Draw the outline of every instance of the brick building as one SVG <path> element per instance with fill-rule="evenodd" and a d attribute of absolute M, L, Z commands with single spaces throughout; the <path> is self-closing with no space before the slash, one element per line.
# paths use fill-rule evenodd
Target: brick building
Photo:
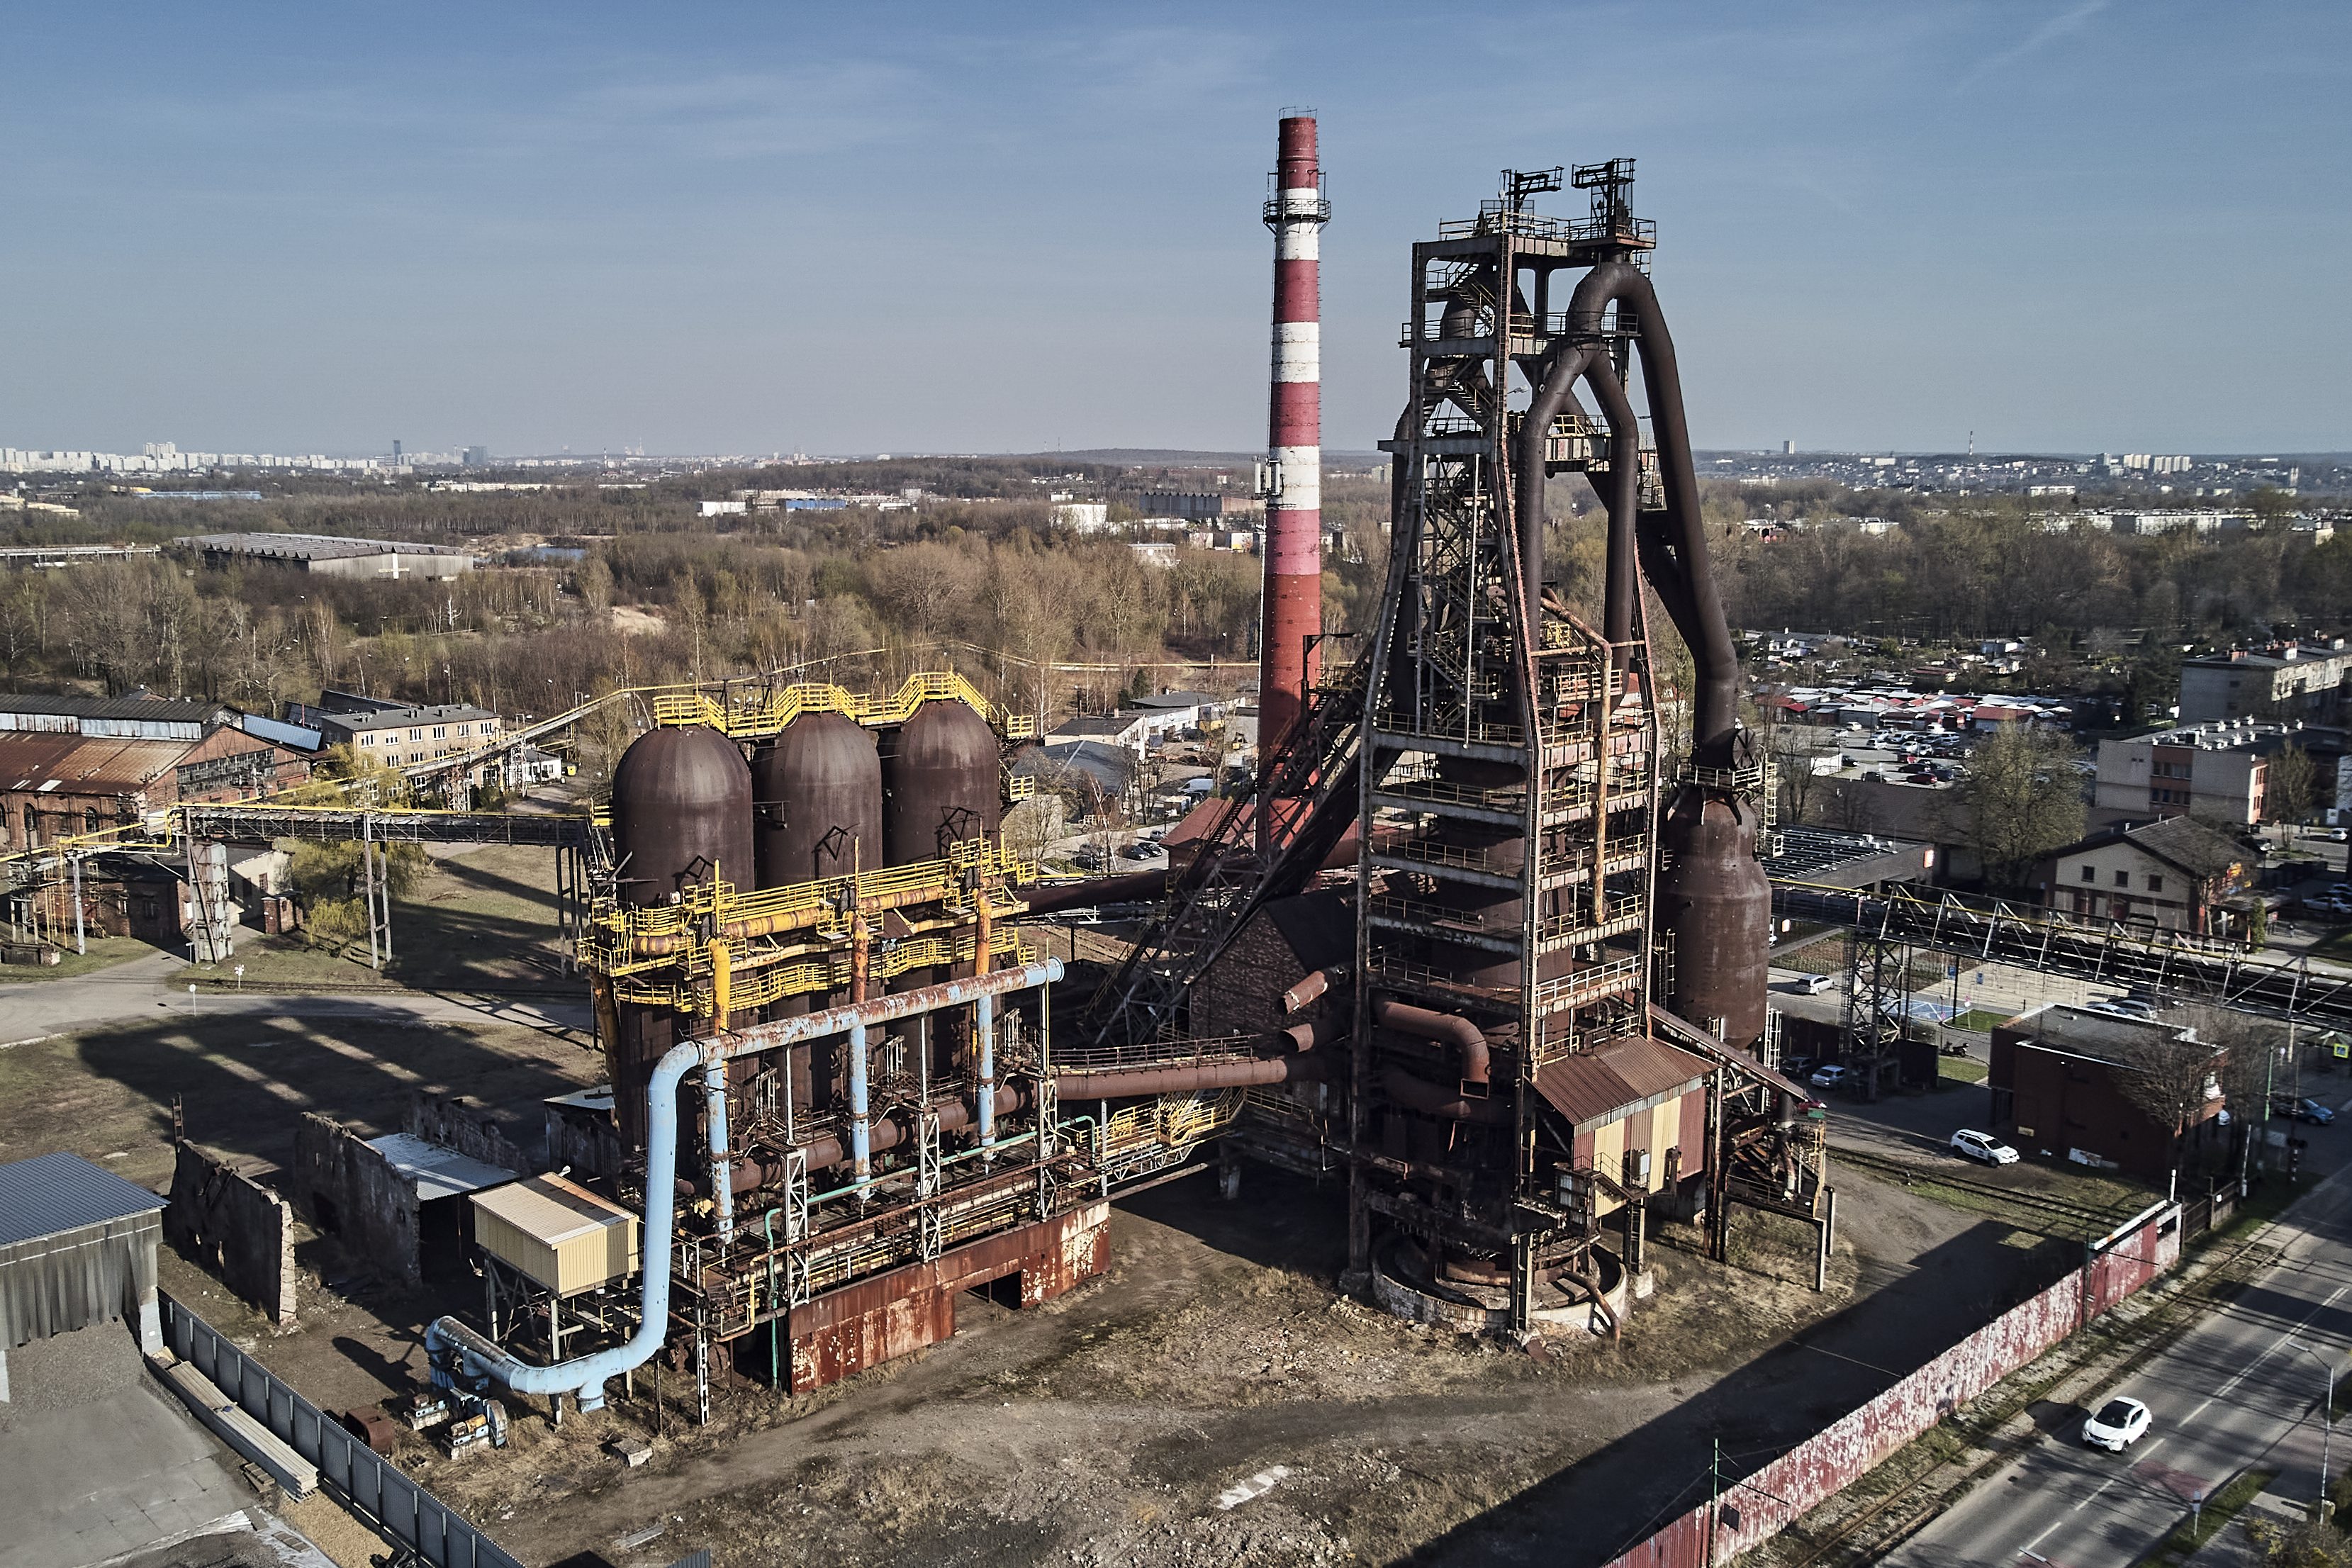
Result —
<path fill-rule="evenodd" d="M 2024 1149 L 2162 1182 L 2185 1152 L 2219 1138 L 2223 1099 L 2220 1079 L 2227 1053 L 2222 1047 L 2199 1041 L 2193 1029 L 2051 1004 L 1995 1026 L 1990 1047 L 1991 1121 Z M 2137 1100 L 2127 1086 L 2128 1076 L 2196 1071 L 2202 1068 L 2203 1090 L 2189 1095 L 2193 1106 L 2168 1126 Z"/>
<path fill-rule="evenodd" d="M 310 758 L 236 729 L 223 726 L 197 740 L 141 740 L 50 732 L 0 732 L 0 850 L 37 847 L 62 838 L 135 823 L 145 814 L 186 802 L 214 803 L 259 797 L 309 780 Z"/>

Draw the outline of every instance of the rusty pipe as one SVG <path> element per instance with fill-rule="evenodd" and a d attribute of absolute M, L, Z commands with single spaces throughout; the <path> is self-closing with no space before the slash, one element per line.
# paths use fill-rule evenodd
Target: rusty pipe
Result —
<path fill-rule="evenodd" d="M 1341 967 L 1336 965 L 1311 973 L 1284 993 L 1281 1001 L 1286 1015 L 1296 1014 L 1320 999 L 1341 975 Z"/>
<path fill-rule="evenodd" d="M 1461 1079 L 1465 1083 L 1487 1084 L 1490 1077 L 1490 1050 L 1482 1030 L 1459 1014 L 1441 1013 L 1383 997 L 1374 1000 L 1370 1015 L 1375 1023 L 1413 1037 L 1454 1047 L 1459 1058 Z"/>
<path fill-rule="evenodd" d="M 1381 1083 L 1388 1099 L 1407 1109 L 1443 1119 L 1489 1125 L 1507 1123 L 1513 1115 L 1509 1100 L 1475 1100 L 1454 1094 L 1395 1065 L 1384 1070 Z"/>
<path fill-rule="evenodd" d="M 1056 1095 L 1075 1099 L 1117 1099 L 1274 1084 L 1321 1078 L 1323 1072 L 1320 1058 L 1297 1054 L 1272 1058 L 1162 1068 L 1145 1068 L 1056 1074 Z"/>

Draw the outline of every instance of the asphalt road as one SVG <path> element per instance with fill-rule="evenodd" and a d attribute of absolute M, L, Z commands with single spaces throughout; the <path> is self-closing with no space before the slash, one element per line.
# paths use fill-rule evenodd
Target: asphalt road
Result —
<path fill-rule="evenodd" d="M 2327 1177 L 2288 1211 L 2271 1236 L 2284 1249 L 2282 1260 L 2229 1303 L 2095 1398 L 2127 1394 L 2147 1403 L 2154 1417 L 2147 1436 L 2122 1457 L 2084 1448 L 2078 1437 L 2085 1410 L 2052 1406 L 2033 1412 L 2047 1440 L 1992 1476 L 1885 1561 L 1904 1568 L 1994 1563 L 2009 1568 L 2127 1568 L 2187 1517 L 2196 1493 L 2211 1494 L 2250 1466 L 2280 1470 L 2266 1489 L 2290 1499 L 2313 1499 L 2318 1490 L 2326 1358 L 2348 1385 L 2352 1375 L 2352 1166 Z M 2340 1471 L 2352 1454 L 2352 1427 L 2338 1435 L 2332 1464 Z M 2352 1138 L 2352 1129 L 2312 1130 L 2314 1143 Z"/>
<path fill-rule="evenodd" d="M 451 1022 L 514 1024 L 544 1029 L 586 1029 L 591 1026 L 586 1000 L 423 992 L 282 994 L 235 991 L 190 993 L 174 979 L 185 961 L 170 953 L 156 953 L 75 977 L 0 986 L 0 1049 L 110 1024 L 174 1016 L 193 1019 L 252 1017 L 369 1017 L 394 1023 Z"/>

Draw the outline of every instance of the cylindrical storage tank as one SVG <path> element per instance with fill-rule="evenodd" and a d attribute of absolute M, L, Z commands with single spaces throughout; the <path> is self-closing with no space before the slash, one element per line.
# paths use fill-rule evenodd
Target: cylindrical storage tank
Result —
<path fill-rule="evenodd" d="M 879 869 L 885 863 L 882 768 L 874 734 L 850 719 L 834 712 L 803 713 L 755 754 L 751 766 L 757 885 L 764 889 L 846 875 L 856 869 Z"/>
<path fill-rule="evenodd" d="M 638 738 L 624 754 L 614 775 L 613 826 L 617 896 L 622 903 L 641 908 L 667 904 L 688 889 L 719 879 L 748 890 L 754 879 L 751 773 L 737 743 L 715 730 L 657 728 Z M 616 1116 L 625 1147 L 642 1148 L 646 1138 L 646 1089 L 653 1066 L 676 1036 L 708 1032 L 711 1022 L 624 1003 L 619 1008 L 621 1032 L 611 1051 Z"/>
<path fill-rule="evenodd" d="M 965 703 L 952 700 L 924 702 L 905 724 L 885 732 L 880 756 L 884 797 L 883 822 L 888 864 L 898 866 L 945 858 L 954 845 L 978 838 L 995 839 L 1002 816 L 997 740 L 986 720 Z"/>
<path fill-rule="evenodd" d="M 1654 887 L 1656 926 L 1673 935 L 1673 986 L 1666 1005 L 1682 1018 L 1703 1026 L 1722 1019 L 1726 1043 L 1736 1049 L 1753 1049 L 1766 1029 L 1771 900 L 1769 879 L 1758 858 L 1755 807 L 1686 785 L 1664 814 L 1660 838 L 1665 863 Z"/>

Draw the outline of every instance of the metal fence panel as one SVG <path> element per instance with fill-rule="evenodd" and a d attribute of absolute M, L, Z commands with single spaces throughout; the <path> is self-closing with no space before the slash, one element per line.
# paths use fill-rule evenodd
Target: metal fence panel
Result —
<path fill-rule="evenodd" d="M 354 1510 L 437 1568 L 523 1568 L 520 1562 L 383 1457 L 374 1452 L 172 1297 L 162 1294 L 166 1339 L 174 1353 L 193 1365 L 318 1469 L 322 1481 Z"/>

